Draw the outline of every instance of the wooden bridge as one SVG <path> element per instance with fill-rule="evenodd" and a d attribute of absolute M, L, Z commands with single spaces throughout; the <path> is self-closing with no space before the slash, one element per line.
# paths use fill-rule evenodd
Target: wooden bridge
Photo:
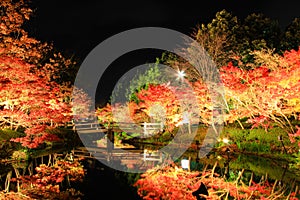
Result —
<path fill-rule="evenodd" d="M 122 122 L 113 124 L 108 127 L 105 127 L 97 122 L 90 122 L 88 123 L 75 123 L 75 129 L 83 141 L 84 139 L 84 147 L 79 147 L 72 150 L 73 156 L 79 158 L 89 158 L 107 162 L 119 160 L 123 164 L 145 162 L 143 163 L 149 162 L 160 163 L 163 161 L 161 152 L 143 149 L 133 148 L 116 148 L 114 144 L 114 132 L 141 133 L 141 137 L 147 137 L 158 132 L 162 132 L 164 127 L 163 128 L 163 123 L 146 123 L 148 122 L 138 124 L 134 123 L 128 123 Z M 107 136 L 107 147 L 98 147 L 95 145 L 95 141 L 105 137 L 103 136 Z"/>
<path fill-rule="evenodd" d="M 74 129 L 78 131 L 79 134 L 85 134 L 98 133 L 100 132 L 105 133 L 110 129 L 114 132 L 123 132 L 136 133 L 140 133 L 145 137 L 147 137 L 153 134 L 158 132 L 162 132 L 164 128 L 164 124 L 162 122 L 158 123 L 150 123 L 146 122 L 140 123 L 134 123 L 120 122 L 111 124 L 109 127 L 105 127 L 105 126 L 100 124 L 97 122 L 88 122 L 86 123 L 75 123 L 74 125 Z"/>

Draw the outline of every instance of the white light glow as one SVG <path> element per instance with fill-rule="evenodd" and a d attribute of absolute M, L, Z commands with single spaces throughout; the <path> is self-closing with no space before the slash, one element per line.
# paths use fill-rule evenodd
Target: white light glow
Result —
<path fill-rule="evenodd" d="M 225 138 L 223 138 L 223 143 L 228 144 L 229 143 L 229 139 Z"/>
<path fill-rule="evenodd" d="M 178 77 L 181 78 L 185 77 L 185 72 L 183 70 L 179 70 L 181 71 L 178 71 Z"/>
<path fill-rule="evenodd" d="M 182 169 L 189 169 L 190 167 L 190 161 L 187 159 L 182 159 L 181 161 L 181 165 Z"/>

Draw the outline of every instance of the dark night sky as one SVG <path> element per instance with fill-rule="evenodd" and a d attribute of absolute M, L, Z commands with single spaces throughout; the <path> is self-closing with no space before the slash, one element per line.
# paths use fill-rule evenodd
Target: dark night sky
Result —
<path fill-rule="evenodd" d="M 133 28 L 148 26 L 152 26 L 168 28 L 176 30 L 188 35 L 193 31 L 197 24 L 206 23 L 210 22 L 218 11 L 225 9 L 241 19 L 252 13 L 262 13 L 269 17 L 278 21 L 282 28 L 289 24 L 295 17 L 300 17 L 300 1 L 294 0 L 269 0 L 271 1 L 263 0 L 222 0 L 192 1 L 188 0 L 176 2 L 178 1 L 151 0 L 116 1 L 84 0 L 32 0 L 33 4 L 32 7 L 35 9 L 34 14 L 29 24 L 29 31 L 34 37 L 42 41 L 53 42 L 55 47 L 62 51 L 67 52 L 83 60 L 87 54 L 97 45 L 109 37 L 126 30 Z M 148 58 L 142 53 L 126 58 L 131 61 L 138 56 L 139 60 L 129 65 L 143 64 L 139 63 L 144 59 L 143 63 L 153 60 L 153 58 Z M 119 67 L 115 67 L 115 71 L 122 73 L 126 72 Z M 125 65 L 120 60 L 116 65 Z"/>
<path fill-rule="evenodd" d="M 176 1 L 139 0 L 127 1 L 75 0 L 32 0 L 35 11 L 35 15 L 32 19 L 30 28 L 33 36 L 44 41 L 53 41 L 56 47 L 75 54 L 79 56 L 84 56 L 98 44 L 105 39 L 119 32 L 132 28 L 147 26 L 156 26 L 169 28 L 189 34 L 197 24 L 210 22 L 218 11 L 225 9 L 231 12 L 240 18 L 242 18 L 253 12 L 261 12 L 270 17 L 279 21 L 280 25 L 284 27 L 296 17 L 300 17 L 300 2 L 293 0 L 280 1 L 276 0 L 269 1 L 265 0 L 258 1 L 254 0 L 217 0 L 199 1 L 199 5 L 189 0 L 176 2 Z"/>

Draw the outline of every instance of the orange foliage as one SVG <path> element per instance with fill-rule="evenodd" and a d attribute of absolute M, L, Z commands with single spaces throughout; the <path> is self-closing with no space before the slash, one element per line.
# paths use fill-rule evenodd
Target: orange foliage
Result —
<path fill-rule="evenodd" d="M 193 194 L 199 187 L 202 182 L 206 186 L 208 191 L 208 195 L 202 195 L 208 200 L 217 200 L 223 197 L 238 199 L 267 199 L 272 196 L 276 196 L 276 190 L 272 187 L 275 186 L 267 181 L 259 183 L 251 182 L 250 186 L 239 182 L 240 181 L 232 182 L 227 181 L 212 170 L 208 170 L 201 173 L 198 171 L 188 171 L 181 168 L 170 166 L 158 167 L 149 170 L 142 174 L 141 177 L 134 185 L 138 190 L 138 194 L 145 200 L 155 199 L 176 200 L 178 199 L 193 200 L 197 199 Z M 295 193 L 294 193 L 289 197 L 296 200 Z M 282 195 L 281 198 L 288 198 Z"/>
<path fill-rule="evenodd" d="M 21 143 L 25 146 L 32 148 L 36 147 L 45 141 L 50 141 L 54 139 L 54 136 L 50 137 L 45 131 L 47 127 L 52 127 L 57 124 L 68 122 L 70 119 L 70 106 L 64 100 L 64 94 L 60 93 L 59 85 L 57 83 L 48 81 L 48 78 L 39 73 L 32 73 L 30 72 L 32 65 L 26 63 L 16 58 L 0 57 L 0 65 L 2 70 L 0 72 L 0 80 L 1 84 L 0 89 L 0 121 L 2 122 L 2 126 L 7 125 L 12 128 L 22 127 L 26 128 L 26 137 L 13 140 Z"/>
<path fill-rule="evenodd" d="M 261 125 L 264 125 L 265 121 L 261 121 L 261 118 L 275 122 L 284 128 L 294 133 L 294 129 L 289 124 L 288 118 L 293 117 L 296 119 L 299 114 L 300 109 L 299 105 L 300 101 L 300 50 L 298 51 L 285 52 L 285 53 L 280 62 L 282 66 L 275 68 L 269 69 L 268 66 L 263 66 L 248 70 L 242 69 L 234 66 L 230 63 L 220 69 L 221 77 L 225 87 L 226 99 L 230 107 L 226 116 L 226 121 L 231 122 L 246 117 L 252 119 L 248 122 Z M 260 120 L 262 123 L 256 120 Z"/>
<path fill-rule="evenodd" d="M 18 127 L 22 127 L 26 128 L 26 137 L 13 140 L 22 143 L 22 145 L 31 148 L 35 148 L 45 141 L 51 141 L 59 138 L 45 132 L 45 130 L 64 123 L 70 120 L 71 112 L 69 98 L 71 94 L 71 87 L 69 82 L 61 80 L 61 68 L 67 70 L 69 66 L 75 64 L 70 60 L 65 58 L 59 53 L 53 54 L 53 46 L 29 37 L 27 32 L 22 27 L 25 21 L 29 19 L 32 11 L 24 0 L 17 1 L 3 0 L 0 3 L 1 10 L 0 17 L 0 84 L 0 126 L 18 129 Z"/>
<path fill-rule="evenodd" d="M 149 85 L 148 89 L 143 89 L 136 95 L 140 101 L 137 106 L 133 110 L 131 118 L 133 118 L 137 111 L 137 110 L 141 110 L 145 113 L 150 117 L 156 114 L 158 119 L 165 120 L 165 124 L 171 131 L 180 120 L 178 116 L 180 112 L 180 103 L 175 89 L 170 86 L 166 85 Z"/>

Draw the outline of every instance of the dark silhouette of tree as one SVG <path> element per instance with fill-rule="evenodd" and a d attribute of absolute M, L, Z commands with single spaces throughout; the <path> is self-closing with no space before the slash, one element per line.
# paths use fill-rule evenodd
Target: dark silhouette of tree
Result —
<path fill-rule="evenodd" d="M 281 43 L 281 49 L 284 50 L 290 50 L 295 49 L 293 50 L 298 50 L 298 49 L 300 45 L 300 18 L 295 18 L 287 27 L 283 36 Z"/>

